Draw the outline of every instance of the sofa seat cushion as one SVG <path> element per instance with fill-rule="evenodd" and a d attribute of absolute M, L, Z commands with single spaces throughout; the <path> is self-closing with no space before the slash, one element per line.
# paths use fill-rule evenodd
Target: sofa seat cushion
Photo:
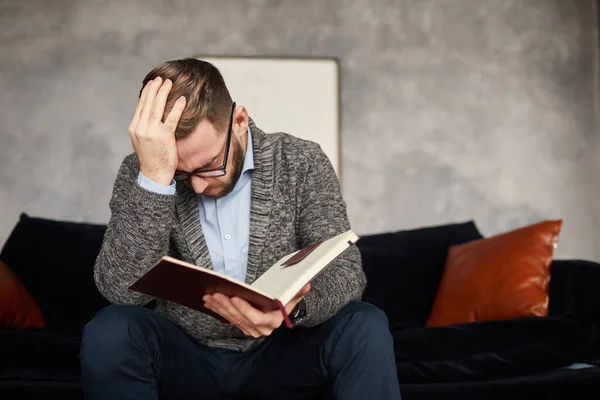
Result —
<path fill-rule="evenodd" d="M 80 369 L 70 368 L 35 368 L 29 367 L 27 368 L 18 368 L 8 369 L 0 371 L 0 387 L 2 387 L 2 382 L 10 381 L 11 382 L 24 382 L 28 388 L 33 382 L 72 383 L 80 384 L 81 380 L 81 374 Z"/>
<path fill-rule="evenodd" d="M 80 366 L 78 357 L 80 349 L 81 338 L 76 336 L 61 333 L 44 328 L 33 328 L 29 329 L 20 329 L 0 330 L 0 347 L 2 351 L 2 357 L 0 357 L 0 381 L 11 380 L 51 380 L 66 381 L 78 380 L 80 376 Z"/>
<path fill-rule="evenodd" d="M 600 368 L 589 368 L 578 370 L 574 370 L 566 368 L 561 368 L 537 374 L 493 380 L 466 381 L 431 384 L 403 384 L 401 388 L 403 400 L 528 400 L 532 399 L 553 400 L 594 399 L 600 398 Z"/>
<path fill-rule="evenodd" d="M 552 316 L 548 317 L 526 317 L 500 321 L 486 321 L 437 327 L 419 328 L 393 332 L 395 353 L 400 383 L 435 383 L 500 379 L 535 374 L 563 367 L 578 362 L 588 361 L 588 357 L 598 341 L 598 336 L 595 325 L 566 317 Z"/>

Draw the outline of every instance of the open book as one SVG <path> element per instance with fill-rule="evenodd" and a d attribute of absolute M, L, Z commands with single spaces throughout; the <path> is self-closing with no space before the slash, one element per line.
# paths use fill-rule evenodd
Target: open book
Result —
<path fill-rule="evenodd" d="M 327 240 L 313 244 L 283 257 L 250 285 L 207 268 L 184 262 L 165 255 L 148 271 L 129 287 L 130 289 L 157 298 L 177 303 L 205 313 L 227 323 L 221 316 L 205 308 L 202 298 L 206 294 L 221 293 L 229 297 L 241 297 L 260 311 L 267 312 L 281 310 L 286 326 L 292 328 L 292 323 L 285 309 L 286 304 L 334 260 L 357 241 L 359 237 L 350 230 Z"/>

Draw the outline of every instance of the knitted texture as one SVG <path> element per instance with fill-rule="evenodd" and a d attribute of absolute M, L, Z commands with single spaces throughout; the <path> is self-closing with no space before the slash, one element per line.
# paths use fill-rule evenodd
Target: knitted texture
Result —
<path fill-rule="evenodd" d="M 252 177 L 249 248 L 246 283 L 250 284 L 282 257 L 312 243 L 326 239 L 350 229 L 345 203 L 341 194 L 338 180 L 329 160 L 318 144 L 283 133 L 264 134 L 250 118 L 249 123 L 252 135 L 255 167 Z M 94 277 L 99 290 L 110 302 L 144 305 L 153 299 L 148 296 L 132 291 L 127 288 L 146 272 L 164 254 L 204 267 L 213 268 L 200 222 L 196 194 L 182 183 L 177 183 L 175 195 L 158 194 L 144 189 L 137 184 L 139 161 L 134 153 L 124 159 L 117 176 L 110 202 L 111 216 L 102 246 L 94 268 Z M 308 315 L 300 325 L 313 326 L 326 321 L 348 302 L 361 299 L 366 282 L 358 249 L 353 245 L 312 281 L 311 290 L 305 297 Z M 205 345 L 239 351 L 247 351 L 265 338 L 257 339 L 247 336 L 235 326 L 223 324 L 215 318 L 175 303 L 157 299 L 156 311 L 178 325 L 189 335 Z"/>

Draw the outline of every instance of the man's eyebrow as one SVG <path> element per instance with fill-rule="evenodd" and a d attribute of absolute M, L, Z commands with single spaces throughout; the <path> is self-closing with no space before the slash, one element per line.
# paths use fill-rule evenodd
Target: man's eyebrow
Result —
<path fill-rule="evenodd" d="M 205 163 L 202 167 L 199 168 L 206 168 L 212 166 L 221 156 L 222 155 L 218 154 L 216 156 L 212 158 L 209 162 Z"/>

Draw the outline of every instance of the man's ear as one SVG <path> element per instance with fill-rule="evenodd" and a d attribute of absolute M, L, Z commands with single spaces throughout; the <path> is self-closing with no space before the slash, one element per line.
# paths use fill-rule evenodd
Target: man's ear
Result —
<path fill-rule="evenodd" d="M 233 121 L 232 128 L 234 135 L 238 136 L 242 135 L 247 132 L 248 126 L 248 118 L 249 120 L 248 112 L 245 106 L 238 106 L 234 112 L 233 117 Z"/>

